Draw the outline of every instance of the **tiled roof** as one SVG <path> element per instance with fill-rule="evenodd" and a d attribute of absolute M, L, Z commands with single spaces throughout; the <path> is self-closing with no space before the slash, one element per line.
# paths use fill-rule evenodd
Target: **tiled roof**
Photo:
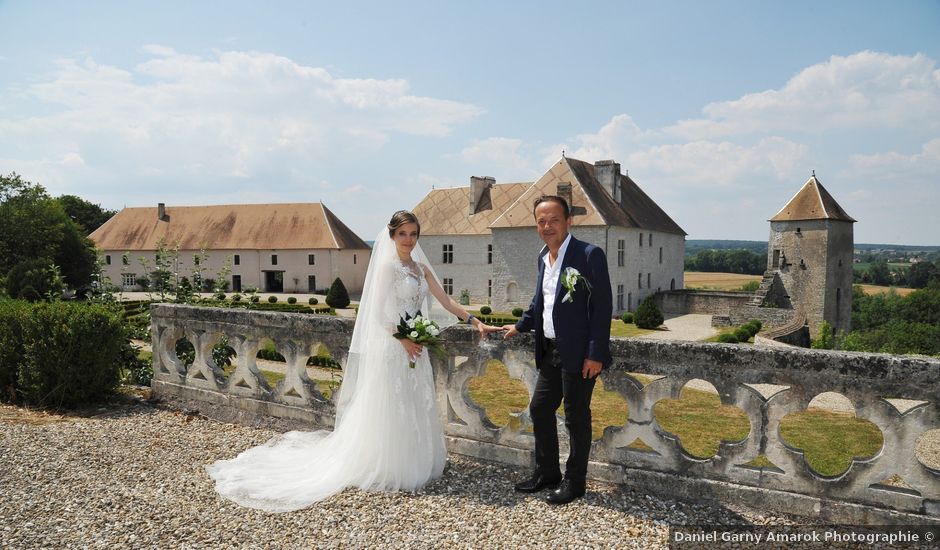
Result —
<path fill-rule="evenodd" d="M 787 221 L 827 219 L 852 222 L 856 221 L 847 214 L 822 185 L 814 174 L 796 194 L 770 221 Z"/>
<path fill-rule="evenodd" d="M 532 213 L 532 206 L 535 199 L 544 194 L 556 195 L 559 183 L 571 183 L 573 226 L 605 226 L 609 225 L 658 231 L 682 235 L 686 234 L 674 221 L 627 176 L 621 175 L 621 193 L 622 203 L 618 204 L 594 177 L 594 165 L 579 160 L 565 157 L 561 159 L 536 182 L 526 190 L 512 206 L 493 223 L 491 227 L 534 227 L 535 223 Z"/>
<path fill-rule="evenodd" d="M 259 249 L 263 250 L 314 249 L 369 249 L 370 247 L 321 203 L 291 203 L 196 206 L 166 206 L 166 220 L 158 220 L 158 207 L 135 207 L 123 209 L 90 235 L 91 240 L 102 250 L 155 250 L 161 237 L 171 247 L 178 241 L 181 250 L 216 250 Z"/>
<path fill-rule="evenodd" d="M 470 235 L 481 235 L 490 233 L 489 225 L 529 187 L 531 183 L 494 184 L 489 191 L 489 202 L 481 201 L 483 209 L 469 216 L 470 200 L 470 187 L 438 189 L 430 191 L 412 211 L 420 221 L 422 235 L 449 235 L 453 234 Z"/>

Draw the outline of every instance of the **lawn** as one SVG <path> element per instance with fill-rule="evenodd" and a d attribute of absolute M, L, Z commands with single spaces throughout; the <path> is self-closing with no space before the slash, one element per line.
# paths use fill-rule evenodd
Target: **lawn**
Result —
<path fill-rule="evenodd" d="M 812 468 L 823 475 L 834 476 L 844 471 L 855 457 L 873 456 L 882 446 L 882 435 L 875 425 L 847 414 L 818 409 L 788 415 L 781 423 L 781 433 L 788 444 L 803 449 Z M 677 436 L 686 451 L 693 456 L 703 458 L 716 454 L 720 440 L 739 441 L 748 435 L 750 427 L 745 414 L 735 407 L 721 404 L 718 394 L 687 388 L 681 392 L 679 399 L 667 399 L 656 403 L 653 412 L 656 420 L 663 429 Z M 469 391 L 471 399 L 485 409 L 490 420 L 499 427 L 510 423 L 510 413 L 522 411 L 528 404 L 528 396 L 523 383 L 508 376 L 508 371 L 499 361 L 489 361 L 484 375 L 470 380 Z M 599 440 L 606 426 L 624 426 L 628 416 L 627 405 L 619 394 L 605 390 L 599 379 L 592 401 L 593 438 Z M 759 457 L 747 464 L 754 466 L 772 466 L 765 458 Z M 643 383 L 648 383 L 653 377 L 635 375 Z M 642 443 L 634 442 L 631 447 L 643 447 Z"/>

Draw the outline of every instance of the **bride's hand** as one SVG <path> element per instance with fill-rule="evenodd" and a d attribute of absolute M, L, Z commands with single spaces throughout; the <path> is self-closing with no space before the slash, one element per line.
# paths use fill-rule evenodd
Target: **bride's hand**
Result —
<path fill-rule="evenodd" d="M 423 352 L 423 346 L 412 341 L 406 338 L 403 338 L 399 340 L 404 348 L 410 359 L 413 360 L 417 359 Z"/>
<path fill-rule="evenodd" d="M 488 325 L 479 320 L 476 327 L 482 337 L 484 337 L 489 333 L 496 332 L 500 332 L 504 330 L 502 327 L 499 327 Z"/>

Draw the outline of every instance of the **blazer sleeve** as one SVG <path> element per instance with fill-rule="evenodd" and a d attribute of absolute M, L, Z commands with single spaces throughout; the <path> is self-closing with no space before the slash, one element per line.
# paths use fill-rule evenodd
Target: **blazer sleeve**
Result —
<path fill-rule="evenodd" d="M 589 300 L 590 327 L 587 358 L 606 364 L 610 361 L 609 347 L 612 309 L 612 295 L 606 256 L 601 248 L 593 246 L 588 255 L 588 263 L 592 288 Z"/>

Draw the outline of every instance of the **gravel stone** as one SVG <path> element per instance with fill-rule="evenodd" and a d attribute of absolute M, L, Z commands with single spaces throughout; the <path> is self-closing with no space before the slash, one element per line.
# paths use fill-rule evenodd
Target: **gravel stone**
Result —
<path fill-rule="evenodd" d="M 298 512 L 271 514 L 240 507 L 217 496 L 203 466 L 221 458 L 229 458 L 274 436 L 274 431 L 222 423 L 195 414 L 154 406 L 139 399 L 126 398 L 107 406 L 68 417 L 0 405 L 0 548 L 443 548 L 666 548 L 671 525 L 796 524 L 796 520 L 729 506 L 692 504 L 661 499 L 622 486 L 590 482 L 586 497 L 566 506 L 551 506 L 536 496 L 515 494 L 511 484 L 528 474 L 522 469 L 451 455 L 444 475 L 417 493 L 369 493 L 353 488 Z"/>

